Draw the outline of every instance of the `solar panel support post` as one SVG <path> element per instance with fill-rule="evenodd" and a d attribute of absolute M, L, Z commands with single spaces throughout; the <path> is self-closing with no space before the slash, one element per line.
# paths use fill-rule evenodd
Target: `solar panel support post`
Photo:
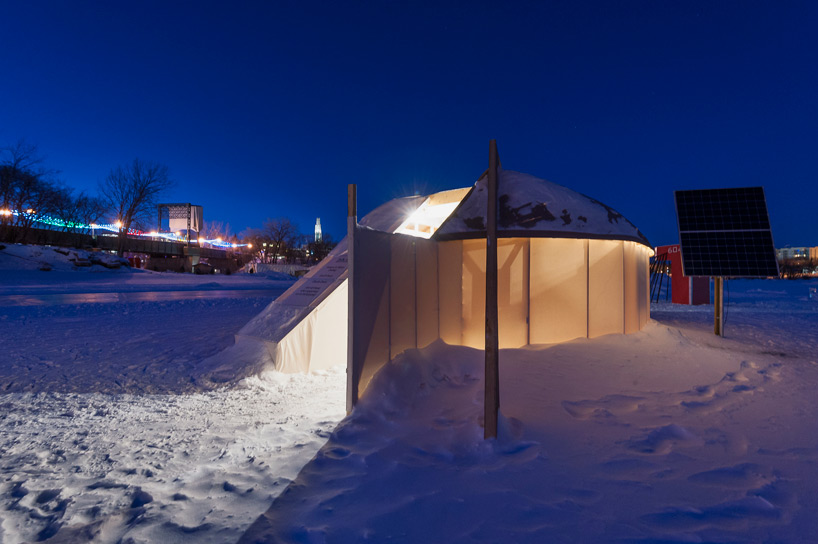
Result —
<path fill-rule="evenodd" d="M 498 175 L 498 157 L 496 141 L 490 140 L 489 167 L 487 181 L 487 229 L 486 252 L 486 289 L 485 334 L 484 431 L 484 439 L 495 438 L 497 434 L 499 411 L 499 349 L 498 326 L 498 304 L 497 300 L 498 288 L 497 247 L 497 217 L 498 199 L 497 195 Z"/>
<path fill-rule="evenodd" d="M 724 277 L 719 276 L 714 278 L 714 331 L 717 336 L 724 337 L 724 325 L 723 320 L 724 314 L 723 299 Z"/>

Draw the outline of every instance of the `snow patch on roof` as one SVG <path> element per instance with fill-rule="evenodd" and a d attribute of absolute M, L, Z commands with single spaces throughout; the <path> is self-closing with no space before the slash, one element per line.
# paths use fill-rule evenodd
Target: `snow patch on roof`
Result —
<path fill-rule="evenodd" d="M 558 237 L 619 239 L 635 241 L 650 246 L 649 242 L 639 229 L 614 209 L 596 200 L 562 186 L 524 173 L 499 169 L 498 184 L 498 235 L 502 237 Z M 435 238 L 442 241 L 447 240 L 485 237 L 486 223 L 487 174 L 484 174 L 475 184 L 472 190 L 437 232 Z"/>

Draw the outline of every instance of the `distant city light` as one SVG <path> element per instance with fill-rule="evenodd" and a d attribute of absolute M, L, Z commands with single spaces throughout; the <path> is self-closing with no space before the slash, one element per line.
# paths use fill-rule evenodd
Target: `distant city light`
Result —
<path fill-rule="evenodd" d="M 117 233 L 122 229 L 123 225 L 121 221 L 111 224 L 98 224 L 96 223 L 88 224 L 69 222 L 58 219 L 48 216 L 37 216 L 33 218 L 34 222 L 61 228 L 86 229 L 105 230 L 113 233 Z M 181 236 L 181 230 L 174 233 L 160 233 L 156 231 L 151 231 L 146 233 L 136 229 L 129 228 L 126 233 L 133 236 L 148 237 L 159 237 L 170 241 L 179 242 L 186 242 L 187 240 Z M 207 244 L 214 247 L 221 248 L 236 248 L 249 246 L 247 244 L 238 244 L 225 242 L 220 238 L 210 240 L 202 238 L 198 238 L 199 244 Z M 0 216 L 19 216 L 21 213 L 15 210 L 1 209 Z M 26 213 L 31 214 L 35 213 L 33 209 L 29 209 Z"/>

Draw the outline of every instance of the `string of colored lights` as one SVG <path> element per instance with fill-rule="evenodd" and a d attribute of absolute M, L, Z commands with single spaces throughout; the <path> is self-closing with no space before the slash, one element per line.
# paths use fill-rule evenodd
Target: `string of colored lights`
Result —
<path fill-rule="evenodd" d="M 61 228 L 85 229 L 106 231 L 119 234 L 122 223 L 88 224 L 68 222 L 46 215 L 38 215 L 32 210 L 21 212 L 14 210 L 0 209 L 0 216 L 11 217 L 17 217 L 21 215 L 29 219 L 33 222 Z M 129 228 L 127 233 L 133 236 L 155 238 L 161 238 L 169 241 L 180 242 L 187 242 L 187 238 L 178 233 L 167 233 L 154 231 L 146 233 L 140 230 Z M 225 242 L 220 238 L 210 239 L 198 238 L 194 240 L 200 245 L 207 244 L 214 247 L 223 248 L 253 247 L 250 244 L 240 244 Z"/>

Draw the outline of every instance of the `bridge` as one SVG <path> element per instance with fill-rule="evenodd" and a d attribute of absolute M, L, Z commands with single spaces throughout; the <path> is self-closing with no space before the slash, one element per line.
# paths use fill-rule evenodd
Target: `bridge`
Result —
<path fill-rule="evenodd" d="M 240 251 L 233 251 L 208 247 L 201 247 L 193 240 L 189 243 L 172 241 L 162 238 L 147 238 L 143 236 L 128 236 L 125 241 L 125 253 L 135 254 L 149 257 L 144 267 L 153 270 L 192 271 L 192 267 L 203 260 L 216 269 L 230 273 L 240 269 L 247 259 L 242 256 Z M 25 229 L 9 225 L 3 225 L 0 229 L 0 239 L 5 242 L 72 247 L 116 252 L 119 247 L 119 237 L 115 234 L 97 234 L 93 236 L 89 234 L 33 228 Z"/>

